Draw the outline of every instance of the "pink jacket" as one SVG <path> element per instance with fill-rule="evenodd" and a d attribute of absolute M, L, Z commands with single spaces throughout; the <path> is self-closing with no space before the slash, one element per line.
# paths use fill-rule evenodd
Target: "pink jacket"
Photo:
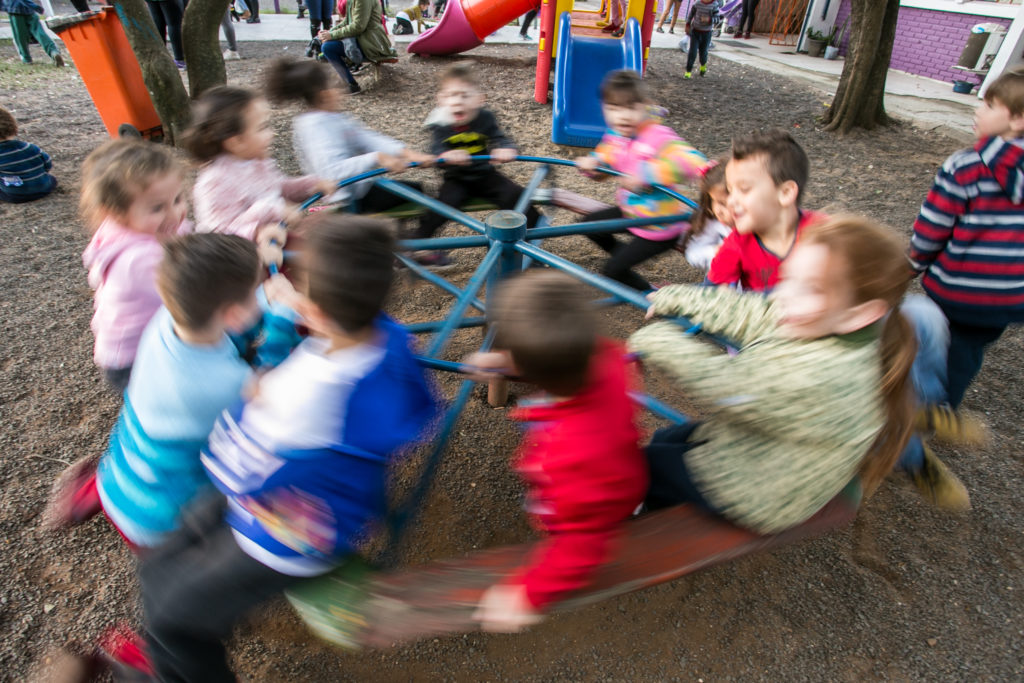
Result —
<path fill-rule="evenodd" d="M 632 139 L 607 131 L 594 152 L 601 162 L 617 171 L 641 178 L 650 185 L 658 184 L 679 192 L 681 183 L 700 179 L 709 163 L 705 156 L 680 138 L 672 129 L 659 123 L 659 119 L 652 115 Z M 631 218 L 667 215 L 686 212 L 687 207 L 682 203 L 656 191 L 637 194 L 620 187 L 615 200 L 625 216 Z M 689 227 L 687 222 L 629 229 L 632 233 L 645 239 L 657 241 L 675 239 Z"/>
<path fill-rule="evenodd" d="M 162 245 L 154 235 L 132 231 L 109 217 L 101 223 L 83 254 L 83 263 L 88 270 L 88 282 L 95 291 L 94 310 L 91 326 L 95 338 L 94 362 L 101 367 L 108 369 L 122 369 L 133 364 L 141 334 L 153 315 L 161 305 L 155 282 L 155 272 L 163 256 Z M 192 223 L 186 220 L 176 229 L 176 235 L 192 232 Z"/>
<path fill-rule="evenodd" d="M 281 173 L 272 159 L 246 160 L 227 154 L 222 154 L 204 166 L 200 171 L 194 187 L 194 209 L 198 232 L 215 232 L 238 235 L 253 240 L 259 226 L 280 221 L 286 216 L 286 202 L 300 203 L 315 193 L 318 178 L 311 176 L 290 178 Z"/>

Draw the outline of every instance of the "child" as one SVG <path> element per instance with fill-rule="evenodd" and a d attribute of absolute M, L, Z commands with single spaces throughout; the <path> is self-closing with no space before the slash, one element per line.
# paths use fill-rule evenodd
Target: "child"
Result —
<path fill-rule="evenodd" d="M 91 327 L 95 337 L 94 358 L 109 386 L 120 394 L 128 384 L 131 369 L 142 332 L 161 304 L 155 281 L 156 268 L 163 257 L 162 243 L 174 236 L 191 232 L 193 225 L 186 219 L 187 207 L 183 170 L 168 147 L 139 141 L 117 140 L 104 144 L 89 155 L 84 165 L 81 204 L 83 215 L 96 229 L 82 257 L 89 274 L 89 283 L 96 291 Z"/>
<path fill-rule="evenodd" d="M 187 504 L 210 486 L 198 457 L 220 412 L 236 402 L 251 372 L 225 333 L 247 331 L 259 314 L 255 292 L 261 270 L 255 246 L 240 236 L 197 234 L 170 241 L 164 247 L 165 256 L 157 271 L 157 287 L 164 305 L 155 315 L 143 334 L 118 423 L 94 477 L 81 477 L 84 484 L 55 499 L 47 515 L 51 526 L 65 526 L 79 521 L 76 509 L 90 492 L 98 497 L 104 512 L 124 538 L 135 548 L 153 548 L 178 526 L 180 514 Z"/>
<path fill-rule="evenodd" d="M 670 322 L 660 322 L 639 331 L 630 338 L 630 347 L 677 380 L 709 414 L 706 420 L 657 431 L 648 450 L 653 480 L 647 502 L 653 508 L 693 501 L 745 528 L 764 534 L 777 533 L 808 520 L 858 475 L 868 493 L 887 475 L 909 436 L 913 418 L 908 376 L 916 346 L 904 316 L 893 314 L 907 287 L 901 244 L 892 232 L 858 217 L 839 217 L 808 228 L 791 256 L 782 265 L 782 278 L 771 299 L 724 288 L 669 286 L 653 294 L 650 315 L 682 315 L 742 344 L 735 358 L 717 351 Z"/>
<path fill-rule="evenodd" d="M 385 470 L 397 453 L 421 438 L 437 407 L 410 348 L 410 338 L 403 328 L 380 313 L 393 279 L 393 243 L 385 222 L 322 211 L 303 220 L 305 239 L 298 263 L 300 290 L 293 301 L 313 334 L 281 365 L 264 376 L 247 403 L 221 416 L 201 459 L 214 483 L 227 497 L 227 517 L 216 504 L 178 534 L 142 565 L 141 578 L 149 647 L 158 680 L 234 681 L 222 644 L 238 620 L 254 606 L 300 580 L 328 572 L 350 554 L 386 509 Z"/>
<path fill-rule="evenodd" d="M 694 211 L 689 228 L 681 238 L 678 249 L 683 252 L 688 262 L 692 265 L 703 270 L 707 270 L 725 238 L 733 231 L 733 219 L 727 203 L 729 194 L 725 182 L 725 169 L 728 159 L 723 159 L 715 162 L 707 171 L 701 181 L 698 209 Z"/>
<path fill-rule="evenodd" d="M 45 197 L 53 191 L 57 184 L 56 178 L 48 172 L 53 168 L 51 158 L 37 146 L 17 139 L 18 131 L 17 121 L 7 109 L 0 107 L 0 201 L 12 203 L 22 203 L 36 200 Z"/>
<path fill-rule="evenodd" d="M 999 338 L 1008 325 L 1024 321 L 1024 279 L 1021 275 L 1024 238 L 1024 88 L 1024 67 L 1007 71 L 992 83 L 975 113 L 976 145 L 954 153 L 944 162 L 914 224 L 909 256 L 914 271 L 922 274 L 922 285 L 928 296 L 937 303 L 950 324 L 944 398 L 953 409 L 959 406 L 969 385 L 980 370 L 986 348 Z"/>
<path fill-rule="evenodd" d="M 503 351 L 473 355 L 467 362 L 485 368 L 505 368 L 550 394 L 545 401 L 518 409 L 512 416 L 529 424 L 516 465 L 527 484 L 527 507 L 537 525 L 548 533 L 507 583 L 492 587 L 481 600 L 478 616 L 487 630 L 513 631 L 537 620 L 545 608 L 588 583 L 593 572 L 611 556 L 621 525 L 641 502 L 648 485 L 647 467 L 637 443 L 636 409 L 627 392 L 635 384 L 619 344 L 598 337 L 598 325 L 586 290 L 566 275 L 549 271 L 532 271 L 502 286 L 490 312 L 497 329 L 495 348 Z"/>
<path fill-rule="evenodd" d="M 433 162 L 433 157 L 409 150 L 403 143 L 367 128 L 354 118 L 342 112 L 344 97 L 340 90 L 329 85 L 328 74 L 318 62 L 298 62 L 282 59 L 272 63 L 267 80 L 267 92 L 274 101 L 303 100 L 311 109 L 293 118 L 294 144 L 303 170 L 313 175 L 339 181 L 381 167 L 393 172 L 402 172 L 413 161 L 428 165 Z M 403 204 L 406 200 L 376 186 L 372 178 L 337 190 L 328 200 L 349 203 L 356 202 L 362 213 L 381 212 Z M 423 191 L 420 183 L 405 183 L 419 191 Z"/>
<path fill-rule="evenodd" d="M 415 33 L 421 33 L 427 25 L 424 17 L 429 7 L 429 0 L 420 0 L 417 4 L 404 10 L 398 12 L 395 16 L 395 22 L 392 28 L 393 35 L 409 35 L 414 33 L 413 24 L 412 22 L 416 22 Z"/>
<path fill-rule="evenodd" d="M 664 33 L 663 27 L 671 12 L 671 21 L 669 31 L 670 34 L 674 34 L 674 30 L 682 4 L 682 0 L 667 0 L 662 14 L 656 30 L 659 33 Z"/>
<path fill-rule="evenodd" d="M 44 13 L 43 7 L 31 0 L 0 0 L 0 9 L 8 13 L 14 42 L 22 62 L 28 64 L 33 62 L 29 48 L 30 39 L 34 39 L 51 59 L 56 67 L 64 67 L 64 60 L 59 50 L 46 32 L 36 15 Z"/>
<path fill-rule="evenodd" d="M 591 155 L 574 160 L 582 172 L 596 179 L 609 176 L 593 174 L 600 162 L 625 175 L 617 179 L 620 185 L 616 195 L 617 206 L 586 215 L 583 221 L 647 217 L 686 213 L 687 207 L 679 201 L 649 187 L 656 183 L 673 189 L 686 180 L 699 180 L 709 165 L 707 158 L 661 122 L 660 117 L 639 74 L 628 69 L 609 73 L 601 87 L 603 114 L 609 129 Z M 624 244 L 611 234 L 592 234 L 587 236 L 611 256 L 602 269 L 601 274 L 641 291 L 652 290 L 650 283 L 631 269 L 635 266 L 672 248 L 688 225 L 684 222 L 628 229 L 633 238 Z"/>
<path fill-rule="evenodd" d="M 495 165 L 514 160 L 518 153 L 514 141 L 508 137 L 500 127 L 494 114 L 484 107 L 485 100 L 470 64 L 460 63 L 449 67 L 442 76 L 437 97 L 438 106 L 428 122 L 432 137 L 430 153 L 444 159 L 443 181 L 437 199 L 450 206 L 459 207 L 469 198 L 479 198 L 491 201 L 501 209 L 512 209 L 524 189 L 495 169 Z M 415 234 L 415 238 L 431 238 L 447 219 L 437 214 L 429 214 Z M 532 204 L 526 211 L 527 227 L 533 228 L 540 216 Z M 491 155 L 492 161 L 471 161 L 470 155 Z M 436 254 L 434 260 L 437 264 L 446 260 L 443 254 Z"/>
<path fill-rule="evenodd" d="M 803 229 L 808 225 L 823 218 L 820 214 L 801 210 L 800 204 L 809 174 L 809 160 L 800 145 L 786 131 L 773 130 L 734 139 L 731 158 L 725 170 L 729 204 L 736 230 L 725 238 L 709 269 L 707 281 L 716 285 L 740 285 L 744 291 L 768 291 L 777 283 L 779 266 L 792 250 Z"/>
<path fill-rule="evenodd" d="M 294 204 L 304 201 L 317 192 L 327 195 L 335 190 L 334 182 L 310 176 L 289 179 L 279 171 L 269 153 L 273 132 L 269 122 L 269 106 L 266 100 L 253 91 L 229 86 L 218 86 L 205 92 L 195 106 L 191 126 L 184 133 L 183 145 L 202 166 L 194 187 L 195 213 L 198 231 L 236 234 L 257 242 L 264 261 L 280 260 L 271 245 L 284 243 L 285 235 L 279 224 L 292 216 Z"/>
<path fill-rule="evenodd" d="M 699 51 L 700 64 L 699 75 L 704 78 L 707 70 L 706 66 L 713 28 L 719 19 L 718 15 L 721 5 L 720 0 L 696 0 L 691 4 L 686 22 L 685 29 L 690 38 L 689 43 L 686 68 L 684 74 L 685 79 L 692 79 L 692 70 Z"/>

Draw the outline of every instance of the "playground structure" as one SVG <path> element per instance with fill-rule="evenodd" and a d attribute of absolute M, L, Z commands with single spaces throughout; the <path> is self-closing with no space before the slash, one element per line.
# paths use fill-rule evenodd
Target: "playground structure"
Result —
<path fill-rule="evenodd" d="M 588 148 L 596 145 L 604 131 L 599 92 L 600 82 L 609 71 L 626 68 L 643 72 L 648 57 L 657 4 L 655 0 L 629 0 L 622 13 L 623 35 L 614 36 L 597 25 L 603 15 L 597 10 L 575 8 L 574 0 L 541 0 L 540 5 L 540 26 L 534 94 L 537 103 L 547 103 L 550 90 L 553 94 L 552 142 Z M 409 44 L 408 52 L 422 55 L 447 55 L 460 53 L 480 46 L 488 35 L 537 6 L 537 0 L 451 0 L 437 25 Z M 554 68 L 554 81 L 552 90 L 552 72 Z"/>
<path fill-rule="evenodd" d="M 415 275 L 456 297 L 446 319 L 407 325 L 415 334 L 432 334 L 419 361 L 425 368 L 464 374 L 472 369 L 441 357 L 456 330 L 487 325 L 485 315 L 466 315 L 471 308 L 486 315 L 486 302 L 477 296 L 483 288 L 489 292 L 502 281 L 535 263 L 559 270 L 608 295 L 593 302 L 597 306 L 631 305 L 646 310 L 650 302 L 640 292 L 587 270 L 540 247 L 540 241 L 565 236 L 617 232 L 631 227 L 688 220 L 692 212 L 650 218 L 606 220 L 526 229 L 525 208 L 549 195 L 557 205 L 556 192 L 538 191 L 554 166 L 575 166 L 571 161 L 521 155 L 516 160 L 540 164 L 512 210 L 494 212 L 482 221 L 381 175 L 387 172 L 382 168 L 341 181 L 340 188 L 373 177 L 381 188 L 470 229 L 472 235 L 401 241 L 398 259 Z M 331 574 L 288 591 L 288 599 L 315 633 L 333 643 L 349 648 L 382 647 L 423 637 L 477 629 L 474 612 L 485 589 L 510 577 L 531 549 L 527 545 L 480 551 L 462 559 L 434 562 L 424 566 L 377 572 L 360 560 L 349 562 Z M 650 514 L 628 524 L 613 560 L 599 568 L 590 585 L 552 608 L 556 611 L 572 609 L 663 582 L 746 555 L 817 535 L 852 521 L 862 494 L 856 479 L 806 523 L 773 536 L 759 536 L 687 504 Z M 403 501 L 391 509 L 386 524 L 388 538 L 384 566 L 394 566 L 403 537 L 424 501 L 449 440 L 475 383 L 464 379 L 447 409 L 417 482 Z M 414 250 L 487 249 L 466 285 L 461 287 L 403 255 Z M 633 393 L 633 401 L 660 417 L 679 424 L 688 420 L 684 415 L 650 395 Z M 498 376 L 490 382 L 488 401 L 503 406 L 507 398 L 506 379 Z M 655 186 L 691 209 L 698 208 L 691 200 L 667 188 Z M 480 350 L 490 349 L 493 327 L 484 335 Z M 683 318 L 674 320 L 693 334 L 700 331 Z M 599 169 L 606 174 L 621 175 L 609 169 Z M 474 156 L 473 160 L 489 160 L 489 156 Z"/>

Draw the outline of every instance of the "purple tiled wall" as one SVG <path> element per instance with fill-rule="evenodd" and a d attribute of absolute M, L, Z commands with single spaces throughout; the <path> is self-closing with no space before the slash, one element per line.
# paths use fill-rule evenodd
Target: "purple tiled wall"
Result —
<path fill-rule="evenodd" d="M 972 26 L 979 23 L 997 23 L 1007 27 L 1012 22 L 1006 19 L 904 7 L 899 10 L 896 35 L 890 64 L 891 68 L 914 74 L 949 82 L 964 79 L 964 72 L 949 68 L 957 63 Z M 850 13 L 852 0 L 842 0 L 835 25 L 841 26 Z M 849 35 L 841 47 L 841 53 L 845 56 Z"/>

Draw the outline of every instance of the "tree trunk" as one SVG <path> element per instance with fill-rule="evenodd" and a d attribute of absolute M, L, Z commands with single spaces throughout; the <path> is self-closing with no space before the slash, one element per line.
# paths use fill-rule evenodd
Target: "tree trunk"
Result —
<path fill-rule="evenodd" d="M 183 47 L 188 68 L 189 90 L 192 98 L 196 99 L 204 92 L 212 87 L 226 84 L 226 71 L 220 49 L 219 35 L 220 25 L 228 7 L 228 0 L 190 0 L 184 15 L 183 26 Z"/>
<path fill-rule="evenodd" d="M 900 0 L 859 0 L 851 3 L 851 38 L 842 74 L 833 103 L 824 116 L 825 130 L 846 133 L 856 127 L 870 130 L 880 125 L 887 125 L 892 122 L 885 112 L 884 103 L 885 83 L 894 41 Z"/>
<path fill-rule="evenodd" d="M 171 144 L 178 140 L 188 123 L 190 112 L 190 102 L 179 72 L 158 33 L 152 18 L 143 0 L 111 0 L 119 17 L 133 51 L 140 65 L 144 82 L 163 125 L 165 140 Z"/>

